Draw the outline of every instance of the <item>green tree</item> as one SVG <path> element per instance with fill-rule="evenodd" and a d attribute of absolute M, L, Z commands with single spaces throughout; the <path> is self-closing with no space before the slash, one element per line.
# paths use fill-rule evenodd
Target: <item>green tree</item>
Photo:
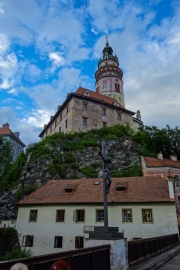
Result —
<path fill-rule="evenodd" d="M 13 147 L 11 142 L 6 139 L 2 136 L 0 136 L 0 178 L 3 175 L 5 175 L 9 169 L 12 162 L 13 154 Z"/>

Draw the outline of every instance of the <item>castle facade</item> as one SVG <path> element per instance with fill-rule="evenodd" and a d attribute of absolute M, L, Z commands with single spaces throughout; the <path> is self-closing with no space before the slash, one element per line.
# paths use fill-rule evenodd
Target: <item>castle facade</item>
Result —
<path fill-rule="evenodd" d="M 96 92 L 82 87 L 78 88 L 76 92 L 68 94 L 66 99 L 62 105 L 58 107 L 57 111 L 54 116 L 51 116 L 48 124 L 44 125 L 44 128 L 39 136 L 42 139 L 49 135 L 59 132 L 69 133 L 80 132 L 85 132 L 92 129 L 113 126 L 119 124 L 124 125 L 128 124 L 135 130 L 142 126 L 141 115 L 139 109 L 136 113 L 125 108 L 125 104 L 123 86 L 123 73 L 119 66 L 118 56 L 113 55 L 113 50 L 106 39 L 106 44 L 103 50 L 103 58 L 99 60 L 98 69 L 95 74 L 96 84 Z"/>

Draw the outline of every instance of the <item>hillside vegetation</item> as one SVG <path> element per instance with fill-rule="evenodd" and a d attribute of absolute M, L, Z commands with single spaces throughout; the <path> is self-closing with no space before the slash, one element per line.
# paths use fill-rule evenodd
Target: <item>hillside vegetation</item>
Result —
<path fill-rule="evenodd" d="M 0 177 L 0 198 L 4 206 L 0 207 L 0 217 L 2 218 L 8 215 L 13 218 L 15 214 L 17 201 L 29 194 L 48 181 L 52 179 L 60 179 L 95 178 L 102 177 L 102 162 L 98 153 L 101 148 L 102 139 L 106 141 L 106 147 L 108 155 L 112 158 L 112 177 L 135 176 L 141 175 L 140 155 L 151 156 L 156 156 L 159 151 L 163 152 L 164 158 L 169 158 L 169 154 L 177 154 L 180 160 L 180 131 L 178 127 L 172 129 L 168 126 L 162 130 L 154 126 L 150 127 L 146 126 L 135 133 L 129 126 L 116 125 L 116 126 L 92 130 L 85 133 L 66 134 L 58 133 L 47 137 L 42 141 L 38 143 L 30 144 L 26 149 L 11 166 L 8 173 Z"/>

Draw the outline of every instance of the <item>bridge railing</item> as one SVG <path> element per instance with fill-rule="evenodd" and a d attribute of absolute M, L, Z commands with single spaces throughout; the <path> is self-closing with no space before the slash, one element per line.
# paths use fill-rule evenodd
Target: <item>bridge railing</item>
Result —
<path fill-rule="evenodd" d="M 0 270 L 8 270 L 12 267 L 11 266 L 17 263 L 22 263 L 26 265 L 27 265 L 29 270 L 48 270 L 50 267 L 56 260 L 61 259 L 66 260 L 69 264 L 73 270 L 78 270 L 82 269 L 91 270 L 99 270 L 101 269 L 106 270 L 110 270 L 110 251 L 111 245 L 101 245 L 103 246 L 99 246 L 88 248 L 78 249 L 74 250 L 50 254 L 21 259 L 8 261 L 6 262 L 0 262 Z"/>
<path fill-rule="evenodd" d="M 178 244 L 179 244 L 179 238 L 178 234 L 171 234 L 173 235 L 168 235 L 160 237 L 150 238 L 140 240 L 132 241 L 128 241 L 128 257 L 129 267 L 130 267 L 153 256 L 157 255 L 162 252 Z"/>

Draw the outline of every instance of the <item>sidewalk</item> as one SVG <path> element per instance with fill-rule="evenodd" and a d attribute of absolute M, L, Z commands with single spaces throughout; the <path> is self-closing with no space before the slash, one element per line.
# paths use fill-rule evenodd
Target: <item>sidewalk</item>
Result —
<path fill-rule="evenodd" d="M 164 264 L 173 257 L 180 252 L 180 245 L 178 245 L 171 249 L 156 256 L 149 259 L 148 260 L 141 263 L 136 266 L 132 267 L 131 270 L 152 270 L 157 269 L 162 265 Z"/>

